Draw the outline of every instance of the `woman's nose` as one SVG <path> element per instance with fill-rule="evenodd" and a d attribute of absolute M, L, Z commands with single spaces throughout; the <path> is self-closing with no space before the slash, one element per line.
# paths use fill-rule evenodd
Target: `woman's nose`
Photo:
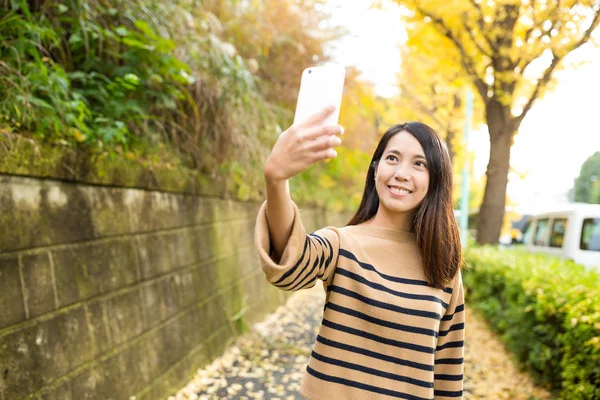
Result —
<path fill-rule="evenodd" d="M 394 177 L 395 179 L 404 180 L 408 180 L 409 176 L 408 171 L 408 166 L 403 163 L 399 163 L 394 173 Z"/>

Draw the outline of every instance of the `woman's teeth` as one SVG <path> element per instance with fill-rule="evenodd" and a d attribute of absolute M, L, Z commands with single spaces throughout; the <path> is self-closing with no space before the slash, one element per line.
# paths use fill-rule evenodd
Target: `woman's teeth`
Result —
<path fill-rule="evenodd" d="M 391 189 L 392 193 L 399 194 L 409 194 L 410 192 L 410 191 L 402 189 L 399 189 L 394 187 L 390 187 L 390 191 Z"/>

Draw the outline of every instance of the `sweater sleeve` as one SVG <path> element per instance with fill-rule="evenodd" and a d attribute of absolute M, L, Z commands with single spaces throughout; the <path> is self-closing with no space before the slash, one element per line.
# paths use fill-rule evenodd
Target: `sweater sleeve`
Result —
<path fill-rule="evenodd" d="M 337 229 L 332 227 L 324 228 L 308 235 L 301 221 L 299 211 L 294 203 L 294 217 L 291 235 L 278 263 L 274 261 L 266 213 L 266 201 L 260 208 L 256 222 L 255 243 L 259 255 L 261 268 L 269 282 L 282 290 L 291 291 L 313 287 L 318 279 L 328 282 L 333 275 L 337 262 L 339 251 L 339 235 Z"/>
<path fill-rule="evenodd" d="M 434 387 L 435 391 L 434 395 L 435 399 L 462 398 L 463 386 L 464 356 L 465 320 L 464 291 L 460 269 L 452 283 L 452 295 L 446 312 L 441 321 L 440 326 L 437 345 L 435 352 L 434 371 Z"/>

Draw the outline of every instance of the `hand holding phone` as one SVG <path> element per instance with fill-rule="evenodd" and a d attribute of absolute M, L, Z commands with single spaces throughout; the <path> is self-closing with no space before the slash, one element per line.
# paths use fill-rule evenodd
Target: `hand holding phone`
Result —
<path fill-rule="evenodd" d="M 338 136 L 343 134 L 343 128 L 338 124 L 345 74 L 345 67 L 337 65 L 328 65 L 319 67 L 310 67 L 303 71 L 295 115 L 294 124 L 280 135 L 265 164 L 264 171 L 266 180 L 271 183 L 282 182 L 300 173 L 318 161 L 334 158 L 337 154 L 334 148 L 341 144 L 341 140 Z"/>
<path fill-rule="evenodd" d="M 302 172 L 312 165 L 319 161 L 334 158 L 338 155 L 334 148 L 342 144 L 339 135 L 343 134 L 343 128 L 339 125 L 326 125 L 322 123 L 334 113 L 336 109 L 332 106 L 323 109 L 304 121 L 290 127 L 280 135 L 265 163 L 264 170 L 265 179 L 268 183 L 273 184 L 286 181 L 292 177 Z"/>

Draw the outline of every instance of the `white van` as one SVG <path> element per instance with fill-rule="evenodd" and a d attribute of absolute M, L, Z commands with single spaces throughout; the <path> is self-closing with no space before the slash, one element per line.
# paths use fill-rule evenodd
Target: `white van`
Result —
<path fill-rule="evenodd" d="M 596 267 L 600 272 L 600 204 L 590 204 L 575 203 L 566 205 L 564 209 L 556 211 L 542 213 L 532 216 L 526 228 L 523 238 L 523 244 L 529 251 L 542 252 L 558 255 L 589 267 Z"/>

